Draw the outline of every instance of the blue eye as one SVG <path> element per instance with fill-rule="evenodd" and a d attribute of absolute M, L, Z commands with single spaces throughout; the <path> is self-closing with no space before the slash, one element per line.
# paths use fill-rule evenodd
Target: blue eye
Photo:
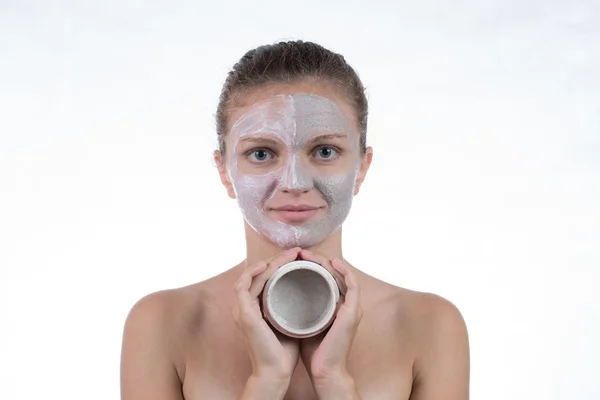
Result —
<path fill-rule="evenodd" d="M 326 159 L 330 159 L 334 158 L 337 154 L 337 152 L 334 148 L 326 146 L 327 147 L 322 147 L 317 150 L 317 155 L 321 158 Z"/>
<path fill-rule="evenodd" d="M 258 149 L 251 152 L 250 157 L 255 161 L 264 161 L 270 158 L 267 157 L 272 157 L 270 153 L 266 150 L 262 149 Z"/>

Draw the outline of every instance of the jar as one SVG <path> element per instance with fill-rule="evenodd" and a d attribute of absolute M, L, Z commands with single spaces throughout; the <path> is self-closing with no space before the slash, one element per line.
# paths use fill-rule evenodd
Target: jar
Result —
<path fill-rule="evenodd" d="M 334 321 L 337 307 L 340 297 L 340 290 L 334 277 L 328 270 L 316 263 L 304 260 L 296 260 L 284 265 L 274 272 L 265 285 L 261 297 L 263 315 L 273 328 L 288 336 L 296 338 L 305 338 L 317 335 L 327 329 Z"/>

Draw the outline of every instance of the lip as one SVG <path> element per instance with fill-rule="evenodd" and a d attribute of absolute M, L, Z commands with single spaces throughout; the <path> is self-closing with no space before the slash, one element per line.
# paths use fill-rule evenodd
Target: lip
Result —
<path fill-rule="evenodd" d="M 317 207 L 309 205 L 302 204 L 298 205 L 287 204 L 279 207 L 275 207 L 271 210 L 278 211 L 290 211 L 294 212 L 307 211 L 319 209 L 321 207 Z"/>
<path fill-rule="evenodd" d="M 278 216 L 278 217 L 286 222 L 293 223 L 298 223 L 305 222 L 313 218 L 319 211 L 323 207 L 318 207 L 307 205 L 286 205 L 283 206 L 271 208 L 271 211 L 275 212 Z"/>

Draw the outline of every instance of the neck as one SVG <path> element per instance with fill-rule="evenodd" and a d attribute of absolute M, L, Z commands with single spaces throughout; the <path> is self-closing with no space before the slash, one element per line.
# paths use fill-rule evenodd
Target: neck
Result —
<path fill-rule="evenodd" d="M 247 267 L 251 266 L 260 261 L 265 261 L 277 254 L 285 250 L 275 245 L 266 237 L 259 234 L 246 223 L 245 224 L 246 246 L 246 259 L 244 263 Z M 325 239 L 317 245 L 301 247 L 322 255 L 331 259 L 336 258 L 343 259 L 341 243 L 341 227 L 331 234 Z"/>

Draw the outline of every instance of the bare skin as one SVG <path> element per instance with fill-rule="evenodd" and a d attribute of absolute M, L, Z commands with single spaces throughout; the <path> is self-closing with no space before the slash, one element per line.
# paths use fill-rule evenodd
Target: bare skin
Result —
<path fill-rule="evenodd" d="M 238 301 L 234 288 L 243 272 L 258 262 L 278 254 L 281 250 L 246 224 L 247 257 L 243 262 L 212 278 L 186 287 L 153 293 L 140 300 L 132 309 L 127 319 L 124 332 L 121 367 L 121 395 L 123 400 L 152 399 L 175 400 L 236 400 L 244 390 L 254 370 L 244 338 L 231 313 Z M 412 291 L 378 280 L 343 260 L 340 228 L 310 250 L 328 259 L 338 258 L 344 262 L 360 287 L 360 306 L 362 314 L 346 365 L 356 391 L 354 398 L 381 400 L 392 399 L 431 400 L 437 399 L 464 400 L 469 399 L 469 347 L 466 326 L 460 313 L 453 304 L 437 295 Z M 247 95 L 232 113 L 233 118 L 259 100 L 275 94 L 310 93 L 328 97 L 350 118 L 354 117 L 352 108 L 334 88 L 308 81 L 292 85 L 268 87 Z M 310 368 L 300 359 L 296 365 L 283 398 L 289 400 L 310 400 L 319 398 L 310 377 Z M 355 193 L 357 194 L 370 166 L 373 151 L 369 148 L 360 167 Z M 219 163 L 221 179 L 230 197 L 236 198 L 223 165 Z M 283 197 L 314 196 L 314 193 L 284 192 L 277 194 Z M 214 156 L 218 163 L 223 156 L 217 152 Z"/>

